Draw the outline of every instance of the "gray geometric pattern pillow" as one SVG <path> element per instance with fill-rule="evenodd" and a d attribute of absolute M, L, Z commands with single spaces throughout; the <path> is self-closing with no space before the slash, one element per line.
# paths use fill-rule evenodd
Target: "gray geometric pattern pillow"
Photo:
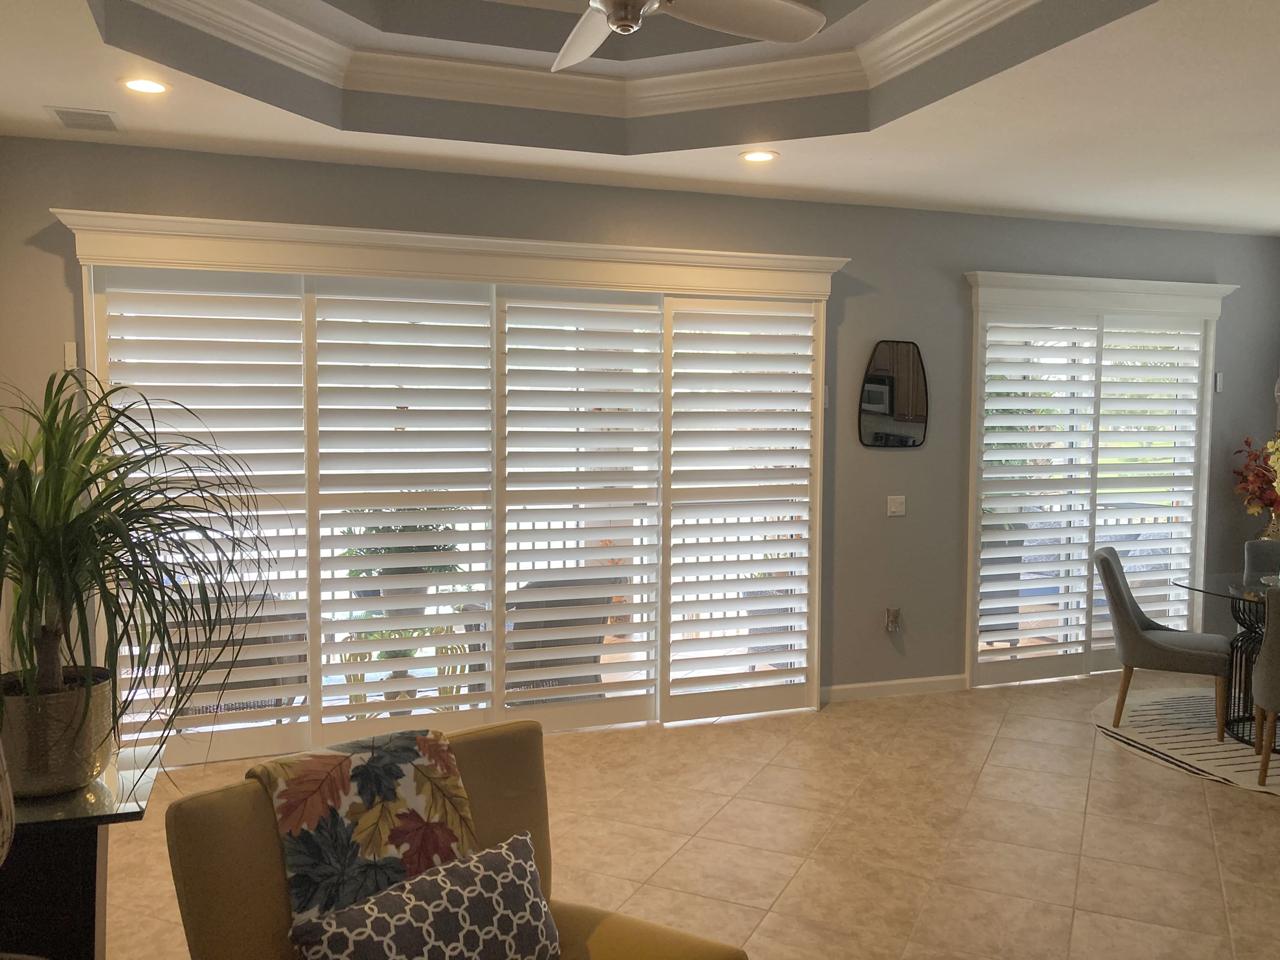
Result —
<path fill-rule="evenodd" d="M 547 903 L 542 894 L 530 834 L 524 833 L 471 857 L 436 867 L 350 906 L 297 925 L 291 935 L 304 960 L 385 960 L 390 957 L 406 960 L 560 960 L 559 937 Z"/>

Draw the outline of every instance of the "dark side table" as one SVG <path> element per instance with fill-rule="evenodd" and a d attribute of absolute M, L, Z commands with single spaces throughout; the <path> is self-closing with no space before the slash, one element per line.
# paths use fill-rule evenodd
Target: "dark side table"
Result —
<path fill-rule="evenodd" d="M 1243 572 L 1205 575 L 1202 582 L 1176 581 L 1176 585 L 1209 596 L 1229 601 L 1233 618 L 1240 630 L 1232 640 L 1227 732 L 1237 741 L 1253 746 L 1255 741 L 1252 683 L 1253 666 L 1261 649 L 1265 627 L 1265 592 L 1274 585 L 1257 580 L 1246 580 Z"/>
<path fill-rule="evenodd" d="M 143 774 L 136 768 L 140 751 L 124 750 L 114 758 L 100 778 L 84 789 L 52 797 L 17 801 L 14 843 L 0 870 L 0 957 L 7 953 L 30 954 L 48 960 L 103 960 L 105 953 L 107 830 L 110 824 L 142 820 L 154 780 L 153 770 Z"/>

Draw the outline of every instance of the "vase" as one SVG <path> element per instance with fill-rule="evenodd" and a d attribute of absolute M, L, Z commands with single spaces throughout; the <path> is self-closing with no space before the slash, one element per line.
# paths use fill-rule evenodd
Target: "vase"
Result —
<path fill-rule="evenodd" d="M 1269 523 L 1259 536 L 1260 539 L 1269 540 L 1280 541 L 1280 510 L 1272 510 Z"/>
<path fill-rule="evenodd" d="M 80 670 L 64 667 L 64 679 L 70 688 L 61 692 L 28 696 L 20 691 L 12 674 L 0 678 L 0 687 L 4 694 L 3 712 L 0 716 L 0 742 L 8 762 L 8 774 L 14 796 L 19 798 L 47 796 L 77 790 L 90 784 L 105 768 L 114 749 L 111 674 L 103 668 L 94 668 L 94 681 L 88 689 L 79 684 L 83 675 Z"/>

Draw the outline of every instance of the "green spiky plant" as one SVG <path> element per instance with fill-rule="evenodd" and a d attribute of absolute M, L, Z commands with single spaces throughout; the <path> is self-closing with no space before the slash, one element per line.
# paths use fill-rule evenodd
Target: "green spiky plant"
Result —
<path fill-rule="evenodd" d="M 5 695 L 37 696 L 94 684 L 95 666 L 109 673 L 113 697 L 112 732 L 118 735 L 125 717 L 148 724 L 160 743 L 172 732 L 175 719 L 197 690 L 221 690 L 243 640 L 244 628 L 263 604 L 265 546 L 254 522 L 257 507 L 244 464 L 206 439 L 169 429 L 162 418 L 176 414 L 188 422 L 195 416 L 179 404 L 156 405 L 125 387 L 107 388 L 86 373 L 68 372 L 51 376 L 40 399 L 14 392 L 2 415 L 13 435 L 0 452 L 0 576 L 7 591 L 11 657 L 0 680 Z"/>

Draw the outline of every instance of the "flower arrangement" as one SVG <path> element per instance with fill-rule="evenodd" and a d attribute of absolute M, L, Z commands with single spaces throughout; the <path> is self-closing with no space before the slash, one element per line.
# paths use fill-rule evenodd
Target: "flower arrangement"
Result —
<path fill-rule="evenodd" d="M 1267 510 L 1275 511 L 1280 510 L 1280 478 L 1277 473 L 1280 466 L 1280 432 L 1271 441 L 1257 446 L 1251 437 L 1246 437 L 1242 448 L 1236 451 L 1236 455 L 1244 454 L 1245 461 L 1233 471 L 1237 481 L 1235 489 L 1243 501 L 1249 515 L 1256 516 Z"/>

